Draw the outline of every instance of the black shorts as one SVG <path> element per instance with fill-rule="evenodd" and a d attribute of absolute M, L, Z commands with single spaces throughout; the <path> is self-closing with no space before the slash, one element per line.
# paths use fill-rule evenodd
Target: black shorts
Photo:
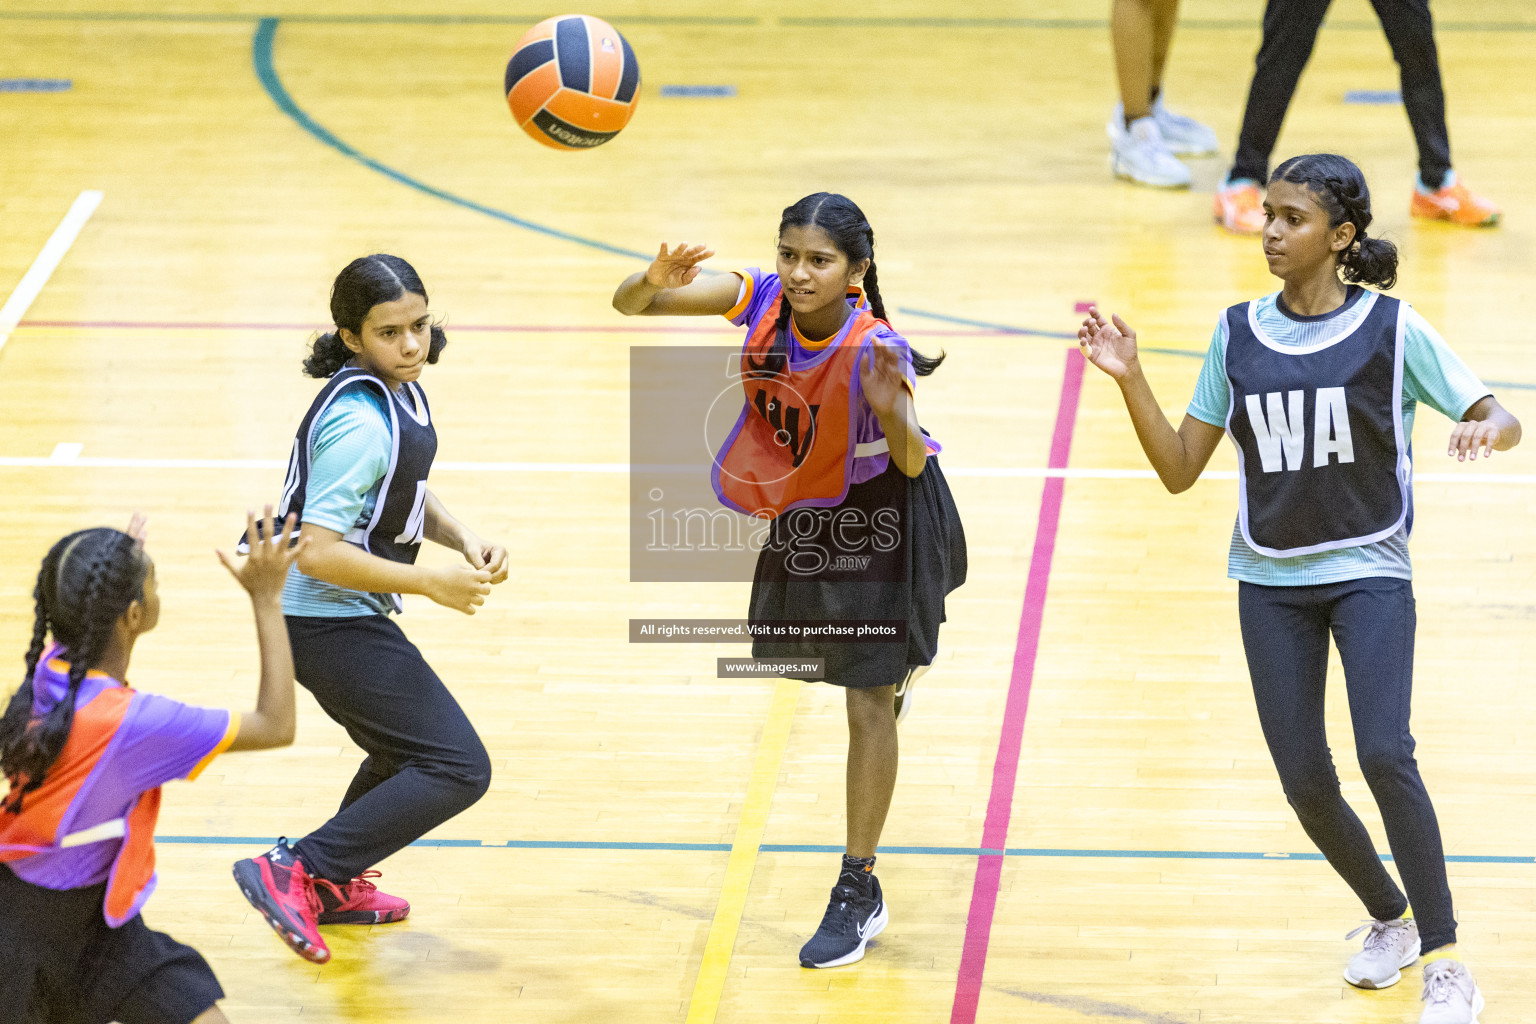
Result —
<path fill-rule="evenodd" d="M 225 996 L 211 968 L 197 951 L 147 927 L 139 914 L 117 929 L 108 927 L 102 912 L 106 884 L 70 890 L 53 890 L 29 884 L 0 864 L 0 1009 L 7 1024 L 188 1024 Z"/>

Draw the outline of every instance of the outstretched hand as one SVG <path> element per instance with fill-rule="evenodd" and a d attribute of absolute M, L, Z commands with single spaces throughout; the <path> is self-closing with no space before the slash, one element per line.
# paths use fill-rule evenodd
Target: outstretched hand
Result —
<path fill-rule="evenodd" d="M 661 243 L 658 254 L 645 273 L 646 282 L 660 289 L 679 288 L 693 281 L 700 272 L 699 264 L 716 254 L 705 245 L 692 245 L 682 242 L 670 250 L 666 243 Z"/>
<path fill-rule="evenodd" d="M 1139 365 L 1135 331 L 1116 314 L 1107 321 L 1096 307 L 1089 307 L 1089 314 L 1078 331 L 1079 344 L 1085 358 L 1116 380 L 1122 379 Z"/>

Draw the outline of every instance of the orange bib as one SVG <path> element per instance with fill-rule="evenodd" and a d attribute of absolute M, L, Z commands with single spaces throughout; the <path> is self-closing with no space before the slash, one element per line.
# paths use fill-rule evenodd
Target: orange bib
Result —
<path fill-rule="evenodd" d="M 786 360 L 771 373 L 768 356 L 775 343 L 778 314 L 784 300 L 781 294 L 763 315 L 743 347 L 740 372 L 745 402 L 737 423 L 714 459 L 711 480 L 721 504 L 745 514 L 770 519 L 797 507 L 834 507 L 843 501 L 850 487 L 856 444 L 853 433 L 863 399 L 860 378 L 860 358 L 869 346 L 871 333 L 881 324 L 867 308 L 859 309 L 841 339 L 797 366 Z"/>
<path fill-rule="evenodd" d="M 114 687 L 98 694 L 76 713 L 63 749 L 38 789 L 26 795 L 20 815 L 0 809 L 0 863 L 121 837 L 123 842 L 111 868 L 103 910 L 107 923 L 115 929 L 131 918 L 143 904 L 155 872 L 154 835 L 161 794 L 159 787 L 143 793 L 126 816 L 79 832 L 70 830 L 69 814 L 89 787 L 102 758 L 110 756 L 111 743 L 129 711 L 134 693 L 131 689 Z"/>

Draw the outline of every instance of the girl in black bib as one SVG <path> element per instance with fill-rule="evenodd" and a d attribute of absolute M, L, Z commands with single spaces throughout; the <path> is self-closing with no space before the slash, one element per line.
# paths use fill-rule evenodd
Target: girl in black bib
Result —
<path fill-rule="evenodd" d="M 376 255 L 355 260 L 337 277 L 330 300 L 336 331 L 318 337 L 304 366 L 306 374 L 327 380 L 296 432 L 280 515 L 296 514 L 308 544 L 284 587 L 283 606 L 298 680 L 366 754 L 335 816 L 292 846 L 281 840 L 268 854 L 236 863 L 235 877 L 243 893 L 291 948 L 307 959 L 323 963 L 330 957 L 319 924 L 376 924 L 404 919 L 409 903 L 376 889 L 372 866 L 478 801 L 489 785 L 491 766 L 483 745 L 457 701 L 392 619 L 407 592 L 471 615 L 509 571 L 504 547 L 483 540 L 451 516 L 425 484 L 438 444 L 425 394 L 417 382 L 427 363 L 435 363 L 447 340 L 430 318 L 425 288 L 411 265 L 396 256 Z M 417 551 L 426 539 L 462 553 L 465 564 L 429 568 L 415 564 Z"/>
<path fill-rule="evenodd" d="M 1437 818 L 1418 771 L 1409 724 L 1415 614 L 1407 541 L 1413 518 L 1411 431 L 1417 403 L 1429 404 L 1455 421 L 1448 454 L 1464 461 L 1518 444 L 1521 426 L 1409 305 L 1359 285 L 1393 286 L 1398 258 L 1392 243 L 1368 236 L 1370 196 L 1358 167 L 1342 157 L 1324 154 L 1296 157 L 1279 166 L 1269 182 L 1263 245 L 1270 271 L 1285 283 L 1281 292 L 1227 309 L 1219 322 L 1190 408 L 1177 432 L 1162 413 L 1138 364 L 1135 332 L 1116 316 L 1108 322 L 1094 309 L 1078 333 L 1086 357 L 1118 382 L 1143 448 L 1165 486 L 1176 494 L 1195 483 L 1224 434 L 1231 436 L 1239 457 L 1239 504 L 1228 574 L 1239 581 L 1239 609 L 1243 640 L 1262 728 L 1286 796 L 1306 831 L 1371 914 L 1363 949 L 1350 960 L 1343 976 L 1358 988 L 1383 988 L 1398 982 L 1401 969 L 1426 956 L 1423 1024 L 1473 1024 L 1484 1001 L 1468 969 L 1453 957 L 1456 927 Z M 1342 661 L 1361 769 L 1379 807 L 1406 896 L 1386 871 L 1363 824 L 1342 798 L 1324 732 L 1324 692 L 1330 634 Z"/>

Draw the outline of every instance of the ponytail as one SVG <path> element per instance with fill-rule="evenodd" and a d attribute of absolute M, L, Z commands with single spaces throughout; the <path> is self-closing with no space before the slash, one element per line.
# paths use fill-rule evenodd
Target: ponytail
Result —
<path fill-rule="evenodd" d="M 313 339 L 309 356 L 304 360 L 303 371 L 308 376 L 318 378 L 330 378 L 354 355 L 345 345 L 337 330 L 327 333 L 319 334 Z"/>
<path fill-rule="evenodd" d="M 1389 290 L 1396 282 L 1398 259 L 1398 250 L 1394 243 L 1385 239 L 1364 237 L 1363 230 L 1350 248 L 1340 256 L 1341 273 L 1344 280 L 1353 283 L 1373 284 Z"/>

